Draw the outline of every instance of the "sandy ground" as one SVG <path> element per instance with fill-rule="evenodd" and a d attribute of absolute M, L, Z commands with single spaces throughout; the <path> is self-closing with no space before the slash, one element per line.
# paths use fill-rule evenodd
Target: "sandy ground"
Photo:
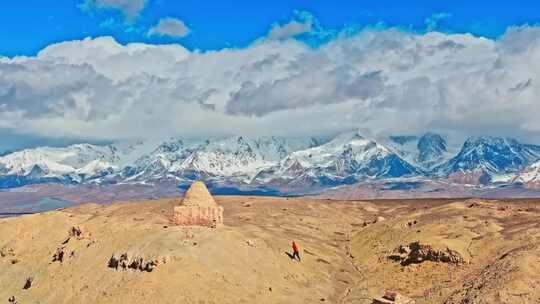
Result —
<path fill-rule="evenodd" d="M 443 200 L 339 201 L 296 198 L 241 197 L 216 197 L 217 202 L 225 208 L 224 225 L 215 229 L 172 226 L 169 221 L 174 202 L 169 199 L 108 205 L 87 204 L 62 210 L 0 220 L 0 303 L 7 303 L 10 298 L 18 303 L 323 303 L 371 303 L 372 299 L 391 289 L 413 298 L 419 303 L 540 303 L 540 204 L 531 200 L 497 201 L 475 200 Z M 453 254 L 460 262 L 425 260 L 405 265 L 391 258 L 400 247 L 416 241 L 428 246 L 437 254 Z M 145 262 L 156 261 L 152 270 L 108 267 L 112 256 L 118 257 L 125 253 L 131 258 L 137 257 Z M 292 239 L 300 245 L 302 262 L 291 260 L 288 255 Z"/>

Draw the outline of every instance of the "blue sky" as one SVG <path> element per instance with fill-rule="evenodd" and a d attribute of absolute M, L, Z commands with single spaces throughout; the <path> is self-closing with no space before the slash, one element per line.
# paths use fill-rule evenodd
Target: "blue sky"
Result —
<path fill-rule="evenodd" d="M 285 1 L 117 0 L 23 0 L 3 2 L 0 17 L 0 151 L 40 145 L 64 145 L 75 142 L 106 142 L 137 137 L 215 136 L 249 133 L 256 135 L 311 135 L 332 134 L 357 127 L 368 135 L 415 134 L 431 130 L 464 138 L 473 135 L 511 136 L 529 142 L 540 142 L 540 124 L 536 113 L 540 112 L 540 25 L 540 2 L 536 1 L 407 1 L 339 1 L 289 0 Z"/>
<path fill-rule="evenodd" d="M 436 29 L 441 31 L 463 33 L 467 32 L 494 38 L 504 33 L 508 26 L 539 23 L 540 19 L 540 3 L 536 1 L 519 1 L 519 5 L 512 1 L 377 1 L 263 1 L 246 1 L 148 0 L 144 8 L 135 19 L 126 21 L 120 10 L 110 9 L 81 9 L 84 1 L 68 0 L 43 1 L 38 0 L 5 1 L 0 12 L 0 54 L 4 56 L 32 55 L 49 44 L 68 40 L 109 35 L 113 36 L 121 43 L 136 42 L 159 43 L 179 42 L 190 49 L 213 50 L 228 47 L 244 47 L 265 34 L 273 23 L 283 23 L 295 17 L 295 11 L 307 11 L 315 16 L 323 29 L 339 31 L 347 27 L 360 28 L 376 24 L 424 32 L 429 26 L 429 16 L 441 16 Z M 182 38 L 148 36 L 146 31 L 164 17 L 173 17 L 184 21 L 191 30 L 190 34 Z"/>

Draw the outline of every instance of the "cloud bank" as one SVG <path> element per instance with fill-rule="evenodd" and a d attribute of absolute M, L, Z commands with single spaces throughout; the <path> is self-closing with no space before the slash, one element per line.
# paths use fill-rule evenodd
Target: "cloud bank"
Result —
<path fill-rule="evenodd" d="M 540 27 L 512 27 L 501 38 L 494 40 L 463 34 L 447 34 L 435 32 L 418 34 L 395 30 L 366 30 L 351 36 L 339 37 L 315 49 L 295 39 L 261 39 L 247 48 L 204 52 L 190 51 L 178 44 L 152 45 L 137 43 L 122 45 L 109 37 L 64 42 L 48 46 L 35 57 L 0 58 L 0 128 L 33 135 L 88 138 L 102 140 L 138 137 L 248 135 L 299 135 L 328 134 L 357 127 L 371 134 L 397 134 L 422 132 L 428 130 L 461 135 L 489 134 L 511 136 L 538 142 L 540 103 Z"/>

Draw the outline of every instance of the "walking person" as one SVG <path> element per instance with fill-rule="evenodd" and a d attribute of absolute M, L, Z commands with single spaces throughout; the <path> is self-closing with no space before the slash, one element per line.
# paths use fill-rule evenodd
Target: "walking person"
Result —
<path fill-rule="evenodd" d="M 300 263 L 301 259 L 299 253 L 299 248 L 297 244 L 296 244 L 294 240 L 292 243 L 293 254 L 292 258 L 295 259 L 297 259 Z"/>

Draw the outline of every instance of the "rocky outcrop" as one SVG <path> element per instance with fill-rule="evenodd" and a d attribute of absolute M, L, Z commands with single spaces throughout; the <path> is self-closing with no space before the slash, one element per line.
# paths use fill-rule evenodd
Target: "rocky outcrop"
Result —
<path fill-rule="evenodd" d="M 408 297 L 402 295 L 396 292 L 392 291 L 387 291 L 383 297 L 373 299 L 372 304 L 415 304 L 416 302 L 412 299 Z"/>
<path fill-rule="evenodd" d="M 80 237 L 82 233 L 82 230 L 78 227 L 73 226 L 68 232 L 69 237 Z"/>
<path fill-rule="evenodd" d="M 68 249 L 70 241 L 73 239 L 79 241 L 85 239 L 90 239 L 90 233 L 87 237 L 83 236 L 82 230 L 78 227 L 72 226 L 68 231 L 68 236 L 66 240 L 60 245 L 55 252 L 52 257 L 52 262 L 56 262 L 63 263 L 67 257 L 72 258 L 75 256 L 75 249 Z M 94 241 L 92 239 L 87 247 Z M 68 254 L 65 253 L 70 253 Z"/>
<path fill-rule="evenodd" d="M 418 264 L 427 261 L 447 263 L 456 264 L 460 264 L 465 262 L 461 255 L 458 252 L 447 247 L 443 250 L 436 250 L 430 245 L 420 243 L 417 241 L 404 246 L 402 245 L 397 248 L 393 254 L 389 256 L 389 259 L 399 262 L 403 267 L 412 264 Z"/>
<path fill-rule="evenodd" d="M 118 270 L 122 270 L 126 271 L 128 270 L 146 272 L 152 272 L 160 263 L 166 263 L 166 259 L 164 258 L 160 260 L 158 259 L 148 259 L 138 255 L 126 253 L 122 253 L 120 254 L 113 254 L 108 262 L 108 267 Z"/>
<path fill-rule="evenodd" d="M 56 249 L 58 250 L 53 254 L 52 261 L 53 262 L 58 262 L 62 263 L 64 260 L 64 256 L 65 254 L 64 249 L 65 248 L 61 247 Z"/>

